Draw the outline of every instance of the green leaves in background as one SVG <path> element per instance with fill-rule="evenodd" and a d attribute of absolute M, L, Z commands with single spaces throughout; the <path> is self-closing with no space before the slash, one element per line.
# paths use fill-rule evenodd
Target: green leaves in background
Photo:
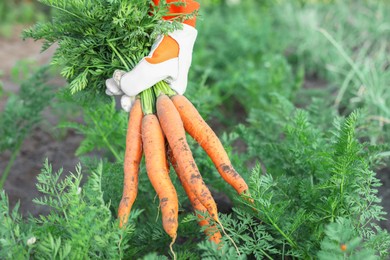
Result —
<path fill-rule="evenodd" d="M 0 180 L 0 189 L 2 189 L 5 182 L 16 157 L 19 153 L 23 141 L 32 130 L 40 121 L 42 117 L 41 113 L 50 103 L 54 95 L 52 88 L 47 83 L 48 72 L 47 71 L 47 67 L 42 67 L 35 72 L 26 80 L 22 82 L 18 95 L 10 95 L 3 110 L 0 114 L 0 152 L 3 152 L 7 150 L 11 152 L 11 157 L 6 166 Z"/>
<path fill-rule="evenodd" d="M 384 88 L 389 71 L 386 53 L 388 49 L 387 17 L 390 9 L 386 2 L 348 1 L 265 1 L 245 0 L 232 6 L 222 1 L 207 1 L 202 16 L 198 24 L 199 34 L 195 49 L 187 94 L 202 114 L 221 131 L 232 128 L 221 137 L 235 166 L 249 183 L 254 205 L 242 200 L 221 180 L 212 163 L 195 142 L 191 142 L 191 148 L 206 182 L 215 194 L 222 191 L 226 196 L 221 202 L 232 201 L 220 218 L 228 233 L 239 247 L 241 258 L 256 258 L 385 259 L 389 256 L 390 236 L 376 224 L 386 218 L 377 193 L 379 183 L 375 171 L 383 161 L 383 147 L 373 144 L 387 141 L 387 102 L 388 88 Z M 159 223 L 159 206 L 143 168 L 140 172 L 139 194 L 132 214 L 128 234 L 117 229 L 115 220 L 122 189 L 122 159 L 128 114 L 118 112 L 113 103 L 90 98 L 102 92 L 105 78 L 110 77 L 113 68 L 121 68 L 115 49 L 132 65 L 147 52 L 156 34 L 173 28 L 154 24 L 156 20 L 147 14 L 149 1 L 102 1 L 93 6 L 89 1 L 73 0 L 64 5 L 64 1 L 44 1 L 57 10 L 55 16 L 61 24 L 40 24 L 25 34 L 37 38 L 49 36 L 45 47 L 61 39 L 54 62 L 64 67 L 62 73 L 70 82 L 73 91 L 82 90 L 84 123 L 63 123 L 86 137 L 77 152 L 81 156 L 97 150 L 110 151 L 104 160 L 83 158 L 84 168 L 90 174 L 84 186 L 80 185 L 81 167 L 63 180 L 46 163 L 38 180 L 46 197 L 34 201 L 55 208 L 49 216 L 22 221 L 16 210 L 10 212 L 5 195 L 0 199 L 2 246 L 23 256 L 62 257 L 76 252 L 85 258 L 122 258 L 167 259 L 169 239 Z M 193 216 L 183 191 L 173 177 L 180 198 L 179 237 L 174 247 L 179 259 L 239 258 L 226 238 L 220 250 L 205 239 Z M 303 85 L 309 77 L 318 88 Z M 114 48 L 99 51 L 109 40 Z M 27 248 L 26 241 L 33 237 L 37 239 Z M 65 17 L 64 7 L 74 15 Z M 7 257 L 7 250 L 0 250 L 0 256 Z M 80 59 L 79 53 L 86 53 L 87 60 Z M 320 86 L 316 85 L 322 79 L 328 80 Z M 112 15 L 113 10 L 121 11 Z"/>
<path fill-rule="evenodd" d="M 353 112 L 346 120 L 338 119 L 335 124 L 336 130 L 324 130 L 313 124 L 309 113 L 301 110 L 295 110 L 292 117 L 280 124 L 279 132 L 274 132 L 276 128 L 269 122 L 263 123 L 268 118 L 264 112 L 252 117 L 252 122 L 263 128 L 247 127 L 240 127 L 240 135 L 248 145 L 248 150 L 253 152 L 253 157 L 261 160 L 266 170 L 266 174 L 261 174 L 261 168 L 257 167 L 252 174 L 250 189 L 255 200 L 258 217 L 270 229 L 266 229 L 275 237 L 274 243 L 280 240 L 279 248 L 288 246 L 289 254 L 305 258 L 315 255 L 319 248 L 327 224 L 333 223 L 339 218 L 345 218 L 351 223 L 353 232 L 365 242 L 364 247 L 381 253 L 381 257 L 385 258 L 388 253 L 385 248 L 390 240 L 389 233 L 382 231 L 376 222 L 385 219 L 386 214 L 380 204 L 380 200 L 377 196 L 377 188 L 380 184 L 373 171 L 370 157 L 380 155 L 374 151 L 367 153 L 370 148 L 369 144 L 361 143 L 357 140 L 356 133 L 358 114 Z M 284 137 L 275 140 L 275 134 Z M 261 141 L 251 142 L 255 139 L 261 137 Z M 273 124 L 279 123 L 275 120 Z"/>
<path fill-rule="evenodd" d="M 79 164 L 74 171 L 65 177 L 61 169 L 55 173 L 46 159 L 43 169 L 38 177 L 37 189 L 43 193 L 44 197 L 34 199 L 34 203 L 50 207 L 52 210 L 49 215 L 36 218 L 29 217 L 28 226 L 17 212 L 17 206 L 10 215 L 7 197 L 1 192 L 0 209 L 0 232 L 1 236 L 0 245 L 0 258 L 31 258 L 79 259 L 92 258 L 115 259 L 124 258 L 124 250 L 128 247 L 127 243 L 130 235 L 134 230 L 134 225 L 128 225 L 126 229 L 118 229 L 117 223 L 113 222 L 109 206 L 103 200 L 103 194 L 101 180 L 103 166 L 100 162 L 95 169 L 91 171 L 87 182 L 81 188 L 82 170 Z"/>
<path fill-rule="evenodd" d="M 76 152 L 77 157 L 92 151 L 102 149 L 108 149 L 117 161 L 122 161 L 123 156 L 120 152 L 124 151 L 125 143 L 125 139 L 127 128 L 128 114 L 124 112 L 118 113 L 115 108 L 115 99 L 110 103 L 96 103 L 95 106 L 89 106 L 84 108 L 84 124 L 79 123 L 65 122 L 59 126 L 63 127 L 75 129 L 78 133 L 83 135 L 85 138 L 81 143 Z"/>
<path fill-rule="evenodd" d="M 29 134 L 34 126 L 41 120 L 41 113 L 44 108 L 47 107 L 54 95 L 52 88 L 47 83 L 47 67 L 41 68 L 22 83 L 19 91 L 17 95 L 13 94 L 10 95 L 0 117 L 0 136 L 2 137 L 0 141 L 0 151 L 3 151 L 10 148 L 11 150 Z"/>
<path fill-rule="evenodd" d="M 321 243 L 321 249 L 318 253 L 318 257 L 323 260 L 344 259 L 364 259 L 371 260 L 380 259 L 372 248 L 366 247 L 362 244 L 362 238 L 356 233 L 350 220 L 343 218 L 338 218 L 335 222 L 327 226 L 325 231 L 326 237 Z"/>

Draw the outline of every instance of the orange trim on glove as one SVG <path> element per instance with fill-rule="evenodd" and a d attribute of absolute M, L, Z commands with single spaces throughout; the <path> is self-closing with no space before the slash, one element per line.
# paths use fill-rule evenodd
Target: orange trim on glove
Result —
<path fill-rule="evenodd" d="M 164 37 L 158 47 L 153 53 L 152 57 L 145 58 L 149 63 L 153 64 L 157 64 L 166 61 L 170 59 L 177 58 L 179 54 L 179 45 L 174 39 L 169 36 L 164 36 Z M 168 5 L 170 2 L 168 15 L 163 17 L 164 20 L 169 20 L 176 17 L 180 14 L 190 14 L 197 10 L 199 10 L 200 6 L 196 1 L 190 0 L 167 0 Z M 196 21 L 196 17 L 184 21 L 182 22 L 195 28 Z M 178 6 L 173 3 L 181 1 L 186 4 Z M 160 0 L 152 0 L 156 6 L 159 5 Z"/>
<path fill-rule="evenodd" d="M 166 16 L 162 18 L 165 20 L 169 20 L 173 18 L 177 17 L 177 14 L 190 14 L 197 10 L 199 10 L 200 6 L 201 5 L 197 2 L 192 0 L 169 0 L 165 1 L 169 4 L 169 3 L 182 2 L 186 4 L 178 6 L 174 4 L 170 4 L 168 14 L 174 14 L 176 15 Z M 182 22 L 193 27 L 195 27 L 196 21 L 196 17 L 193 18 L 184 21 Z M 153 1 L 155 5 L 159 5 L 160 0 L 153 0 Z"/>
<path fill-rule="evenodd" d="M 151 58 L 145 58 L 149 63 L 153 64 L 157 64 L 166 61 L 170 59 L 177 58 L 179 54 L 179 46 L 178 44 L 172 37 L 168 36 L 164 36 L 164 37 L 158 47 L 154 52 Z"/>

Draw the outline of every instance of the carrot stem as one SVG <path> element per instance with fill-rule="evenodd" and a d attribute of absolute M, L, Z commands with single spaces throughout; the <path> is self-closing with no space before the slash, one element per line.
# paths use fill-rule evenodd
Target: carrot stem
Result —
<path fill-rule="evenodd" d="M 142 110 L 144 115 L 152 114 L 156 113 L 156 107 L 155 102 L 156 104 L 156 98 L 153 89 L 155 88 L 153 87 L 150 88 L 145 90 L 140 94 L 141 98 Z"/>
<path fill-rule="evenodd" d="M 165 81 L 161 81 L 157 83 L 156 83 L 155 87 L 154 87 L 156 95 L 157 98 L 160 94 L 165 94 L 170 97 L 178 94 L 173 90 L 170 87 Z"/>
<path fill-rule="evenodd" d="M 122 56 L 119 52 L 114 46 L 111 42 L 108 41 L 108 44 L 111 48 L 121 61 L 122 63 L 125 67 L 128 72 L 130 69 L 126 62 Z"/>
<path fill-rule="evenodd" d="M 17 144 L 6 167 L 6 168 L 3 173 L 0 182 L 0 190 L 2 190 L 5 183 L 10 173 L 11 168 L 13 165 L 16 159 L 16 158 L 20 151 L 22 142 L 23 142 L 23 139 L 21 139 Z"/>
<path fill-rule="evenodd" d="M 108 140 L 105 133 L 102 131 L 101 131 L 99 123 L 93 118 L 92 119 L 95 126 L 95 128 L 102 138 L 104 142 L 112 153 L 117 161 L 119 162 L 123 160 L 122 159 L 118 152 L 116 150 L 111 144 Z"/>

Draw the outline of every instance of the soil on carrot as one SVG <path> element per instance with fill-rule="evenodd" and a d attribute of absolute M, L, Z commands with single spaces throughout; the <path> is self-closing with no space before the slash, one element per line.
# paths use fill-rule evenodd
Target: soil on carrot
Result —
<path fill-rule="evenodd" d="M 38 207 L 32 203 L 32 198 L 41 196 L 35 187 L 36 177 L 39 173 L 43 162 L 47 157 L 52 164 L 55 170 L 63 167 L 65 172 L 73 171 L 75 166 L 79 162 L 74 153 L 83 138 L 70 130 L 58 134 L 56 129 L 48 129 L 47 125 L 55 125 L 57 119 L 54 114 L 46 110 L 44 116 L 46 124 L 35 128 L 23 143 L 22 149 L 11 170 L 11 174 L 5 185 L 5 190 L 9 197 L 11 206 L 15 205 L 18 200 L 21 204 L 21 212 L 26 216 L 28 212 L 36 216 L 40 214 L 46 214 L 49 210 L 46 208 Z M 0 68 L 2 72 L 1 80 L 5 91 L 10 92 L 17 93 L 19 86 L 10 80 L 12 69 L 19 60 L 30 60 L 39 64 L 44 64 L 48 63 L 53 52 L 54 48 L 40 55 L 41 42 L 35 42 L 31 40 L 23 41 L 19 37 L 22 27 L 15 28 L 15 36 L 6 40 L 0 37 L 0 58 L 2 61 Z M 382 180 L 383 186 L 379 188 L 379 193 L 382 199 L 382 204 L 385 208 L 387 212 L 390 212 L 390 168 L 385 168 L 378 172 L 378 177 Z M 231 203 L 225 195 L 220 193 L 212 193 L 222 213 L 227 213 L 231 211 Z M 214 118 L 209 121 L 212 127 L 218 134 L 227 130 L 226 126 L 218 119 Z M 310 77 L 304 87 L 314 90 L 325 86 L 323 81 L 316 82 Z M 2 173 L 10 157 L 10 153 L 4 153 L 0 155 L 0 174 Z M 232 117 L 242 119 L 246 118 L 246 112 L 242 109 L 233 109 L 234 113 Z M 238 142 L 235 147 L 237 151 L 242 152 L 246 150 L 245 144 Z M 390 221 L 381 221 L 381 226 L 390 230 Z M 6 99 L 0 97 L 0 111 L 3 109 Z M 59 85 L 64 82 L 62 79 L 58 78 L 54 81 Z M 241 120 L 237 120 L 244 124 Z"/>

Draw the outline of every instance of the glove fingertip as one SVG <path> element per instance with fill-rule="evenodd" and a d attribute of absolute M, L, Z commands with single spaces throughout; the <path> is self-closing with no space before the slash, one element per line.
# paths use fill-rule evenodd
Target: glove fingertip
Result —
<path fill-rule="evenodd" d="M 131 112 L 130 111 L 135 101 L 135 97 L 132 97 L 124 95 L 121 98 L 121 105 L 123 110 L 127 112 Z"/>
<path fill-rule="evenodd" d="M 125 112 L 129 113 L 131 109 L 131 107 L 122 107 L 122 108 Z"/>
<path fill-rule="evenodd" d="M 106 79 L 105 84 L 107 88 L 110 84 L 113 84 L 110 82 L 112 78 L 108 78 L 110 79 Z"/>
<path fill-rule="evenodd" d="M 118 86 L 120 85 L 120 81 L 122 77 L 126 72 L 122 70 L 118 70 L 118 69 L 114 71 L 113 76 L 114 81 L 116 82 Z"/>
<path fill-rule="evenodd" d="M 106 95 L 113 96 L 114 94 L 108 89 L 105 90 Z"/>
<path fill-rule="evenodd" d="M 123 93 L 116 83 L 114 79 L 112 78 L 106 80 L 106 88 L 114 95 L 119 95 L 123 94 Z"/>

